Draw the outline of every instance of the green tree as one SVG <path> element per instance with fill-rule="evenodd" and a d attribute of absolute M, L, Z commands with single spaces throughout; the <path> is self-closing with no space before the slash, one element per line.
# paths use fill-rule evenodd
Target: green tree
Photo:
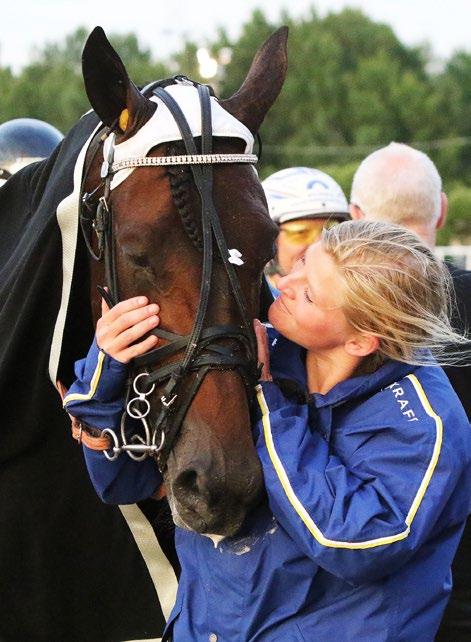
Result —
<path fill-rule="evenodd" d="M 461 184 L 456 183 L 448 192 L 449 209 L 446 224 L 444 228 L 438 232 L 437 241 L 439 245 L 448 245 L 453 242 L 457 242 L 463 244 L 471 244 L 471 188 Z"/>
<path fill-rule="evenodd" d="M 458 178 L 471 186 L 471 174 L 469 170 L 471 166 L 471 53 L 462 51 L 456 53 L 448 62 L 443 73 L 436 80 L 436 91 L 439 102 L 438 107 L 445 118 L 447 126 L 443 132 L 442 138 L 456 138 L 456 144 L 438 150 L 436 154 L 437 162 L 447 168 L 447 176 Z"/>
<path fill-rule="evenodd" d="M 66 36 L 63 42 L 44 45 L 43 49 L 37 51 L 34 62 L 26 66 L 16 77 L 7 70 L 0 70 L 0 88 L 5 90 L 0 92 L 0 122 L 18 117 L 32 117 L 42 119 L 52 124 L 65 133 L 76 120 L 90 108 L 83 84 L 81 69 L 81 52 L 88 33 L 84 28 L 79 28 L 73 34 Z M 149 49 L 141 48 L 135 34 L 111 35 L 110 40 L 122 57 L 130 76 L 136 84 L 143 84 L 169 75 L 165 63 L 153 61 Z"/>
<path fill-rule="evenodd" d="M 349 9 L 320 18 L 313 8 L 305 17 L 295 19 L 285 14 L 281 20 L 290 27 L 289 46 L 289 73 L 281 95 L 262 128 L 266 151 L 265 160 L 271 166 L 285 166 L 291 164 L 318 164 L 332 163 L 332 156 L 336 154 L 340 158 L 351 155 L 349 148 L 353 145 L 379 145 L 394 139 L 404 141 L 425 140 L 436 130 L 436 120 L 443 121 L 445 117 L 436 114 L 432 85 L 426 71 L 427 50 L 407 47 L 402 44 L 389 26 L 374 22 L 360 11 Z M 231 63 L 226 68 L 221 94 L 229 95 L 239 86 L 248 68 L 254 51 L 279 24 L 270 23 L 261 11 L 256 11 L 245 25 L 239 38 L 231 42 L 225 33 L 220 34 L 216 47 L 230 45 L 234 53 Z"/>
<path fill-rule="evenodd" d="M 430 47 L 407 47 L 390 27 L 373 20 L 358 10 L 348 9 L 322 17 L 312 7 L 305 15 L 295 18 L 285 11 L 277 20 L 269 20 L 261 10 L 254 11 L 235 38 L 220 27 L 213 39 L 203 43 L 190 39 L 166 61 L 153 59 L 149 48 L 142 46 L 134 34 L 109 36 L 133 79 L 138 85 L 179 72 L 201 82 L 196 52 L 202 43 L 221 64 L 217 75 L 211 82 L 220 96 L 229 97 L 239 88 L 250 66 L 255 51 L 279 25 L 287 24 L 290 30 L 288 75 L 279 99 L 267 116 L 261 130 L 264 151 L 259 170 L 262 178 L 273 171 L 292 165 L 308 165 L 322 168 L 338 180 L 348 194 L 353 171 L 364 156 L 392 140 L 410 143 L 428 153 L 436 163 L 450 196 L 450 222 L 440 239 L 464 238 L 468 232 L 470 207 L 467 190 L 471 182 L 471 52 L 461 51 L 452 56 L 441 71 L 433 71 L 433 52 Z M 80 64 L 81 52 L 88 31 L 81 27 L 60 42 L 48 44 L 37 51 L 33 62 L 17 74 L 0 66 L 0 122 L 19 116 L 31 116 L 47 120 L 65 132 L 89 106 L 83 86 Z"/>

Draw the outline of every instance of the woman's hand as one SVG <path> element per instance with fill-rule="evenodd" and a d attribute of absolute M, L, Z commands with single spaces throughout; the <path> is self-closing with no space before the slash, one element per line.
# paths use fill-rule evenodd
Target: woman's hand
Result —
<path fill-rule="evenodd" d="M 272 377 L 270 372 L 269 357 L 269 352 L 267 332 L 266 328 L 258 319 L 254 319 L 253 325 L 256 337 L 257 343 L 258 364 L 263 366 L 262 367 L 260 378 L 261 381 L 272 381 Z"/>
<path fill-rule="evenodd" d="M 160 307 L 156 304 L 148 304 L 148 299 L 144 295 L 119 302 L 111 310 L 102 298 L 102 317 L 97 321 L 96 336 L 98 347 L 111 357 L 123 363 L 127 363 L 132 359 L 143 354 L 157 345 L 158 339 L 154 334 L 139 342 L 136 342 L 159 324 L 158 314 Z"/>

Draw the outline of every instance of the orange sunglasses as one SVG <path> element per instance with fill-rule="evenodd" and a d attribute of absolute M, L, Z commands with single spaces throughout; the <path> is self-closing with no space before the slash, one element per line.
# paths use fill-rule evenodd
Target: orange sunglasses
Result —
<path fill-rule="evenodd" d="M 339 223 L 339 220 L 329 219 L 299 219 L 280 224 L 280 233 L 284 234 L 288 242 L 297 245 L 309 245 L 315 242 L 319 239 L 324 228 L 328 229 Z"/>

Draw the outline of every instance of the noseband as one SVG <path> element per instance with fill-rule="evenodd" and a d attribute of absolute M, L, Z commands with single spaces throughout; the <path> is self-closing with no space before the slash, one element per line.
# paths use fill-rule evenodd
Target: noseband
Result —
<path fill-rule="evenodd" d="M 103 451 L 108 459 L 113 460 L 124 451 L 134 460 L 141 460 L 150 455 L 155 456 L 161 471 L 165 469 L 167 460 L 187 412 L 207 373 L 211 370 L 234 370 L 239 372 L 250 396 L 258 376 L 256 344 L 244 296 L 233 263 L 237 264 L 240 254 L 227 246 L 213 198 L 213 165 L 219 163 L 256 163 L 257 157 L 252 154 L 214 154 L 210 94 L 208 87 L 179 76 L 174 79 L 154 82 L 143 90 L 144 95 L 154 94 L 166 105 L 178 126 L 186 151 L 186 155 L 174 156 L 128 158 L 114 164 L 114 139 L 101 169 L 104 191 L 92 219 L 81 208 L 81 225 L 87 247 L 95 260 L 104 259 L 108 291 L 98 288 L 110 307 L 118 302 L 118 285 L 110 197 L 112 176 L 121 169 L 154 166 L 189 165 L 201 202 L 201 221 L 203 252 L 202 273 L 198 309 L 190 335 L 183 336 L 157 328 L 151 332 L 168 343 L 132 360 L 127 387 L 125 409 L 122 416 L 120 436 L 113 429 L 106 429 L 102 432 L 110 438 L 110 449 Z M 205 327 L 204 323 L 208 306 L 214 259 L 214 245 L 224 266 L 232 294 L 240 312 L 241 326 L 223 325 Z M 164 87 L 174 82 L 188 84 L 197 88 L 201 111 L 201 154 L 197 150 L 194 138 L 185 116 L 177 103 Z M 157 386 L 164 386 L 160 399 L 160 407 L 155 424 L 151 430 L 147 418 L 152 407 L 148 398 Z M 87 230 L 91 224 L 98 237 L 99 253 L 94 252 Z M 184 350 L 183 358 L 149 371 L 149 366 L 154 366 Z M 129 438 L 129 417 L 141 422 L 141 429 Z M 98 188 L 89 194 L 84 194 L 82 200 L 85 207 Z M 193 381 L 187 382 L 189 373 L 193 373 Z M 228 345 L 221 345 L 221 340 L 229 340 Z M 234 350 L 234 342 L 242 349 Z"/>

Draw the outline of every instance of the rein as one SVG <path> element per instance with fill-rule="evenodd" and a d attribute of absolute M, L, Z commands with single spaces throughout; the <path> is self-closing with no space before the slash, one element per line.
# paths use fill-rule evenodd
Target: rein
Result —
<path fill-rule="evenodd" d="M 179 129 L 186 151 L 186 155 L 155 157 L 135 157 L 114 163 L 114 133 L 108 156 L 102 164 L 101 175 L 103 182 L 90 194 L 84 194 L 82 201 L 87 208 L 90 197 L 104 185 L 104 194 L 100 197 L 93 221 L 81 213 L 81 225 L 87 247 L 94 260 L 104 259 L 106 280 L 109 291 L 98 288 L 110 307 L 118 302 L 119 291 L 115 257 L 115 245 L 112 231 L 111 184 L 113 175 L 122 169 L 155 166 L 188 165 L 201 200 L 201 222 L 203 246 L 202 274 L 198 308 L 190 335 L 183 336 L 157 328 L 151 333 L 168 342 L 131 361 L 131 377 L 127 386 L 125 410 L 122 415 L 120 435 L 110 428 L 102 432 L 110 438 L 110 449 L 102 451 L 110 461 L 115 459 L 124 451 L 133 459 L 142 460 L 150 455 L 155 456 L 160 470 L 163 471 L 186 414 L 206 375 L 211 370 L 236 370 L 241 375 L 249 395 L 258 378 L 256 343 L 241 286 L 233 265 L 236 250 L 229 250 L 221 226 L 213 198 L 213 165 L 219 163 L 256 163 L 257 157 L 253 154 L 213 154 L 213 143 L 210 92 L 208 87 L 179 76 L 172 80 L 158 81 L 143 89 L 143 95 L 154 94 L 163 102 L 172 115 Z M 225 268 L 232 293 L 240 313 L 242 326 L 223 325 L 204 327 L 210 292 L 214 259 L 214 245 Z M 201 111 L 201 154 L 197 150 L 194 138 L 187 121 L 177 102 L 163 87 L 173 82 L 189 84 L 197 88 Z M 157 386 L 165 385 L 160 398 L 160 408 L 152 431 L 147 420 L 151 407 L 148 398 Z M 142 422 L 141 433 L 127 437 L 128 417 Z M 91 223 L 98 237 L 98 253 L 94 252 L 85 227 Z M 146 368 L 184 351 L 183 357 L 149 372 Z M 238 344 L 243 354 L 235 354 L 234 349 L 218 342 L 227 339 Z M 183 385 L 189 374 L 194 373 L 193 380 L 182 390 Z"/>

